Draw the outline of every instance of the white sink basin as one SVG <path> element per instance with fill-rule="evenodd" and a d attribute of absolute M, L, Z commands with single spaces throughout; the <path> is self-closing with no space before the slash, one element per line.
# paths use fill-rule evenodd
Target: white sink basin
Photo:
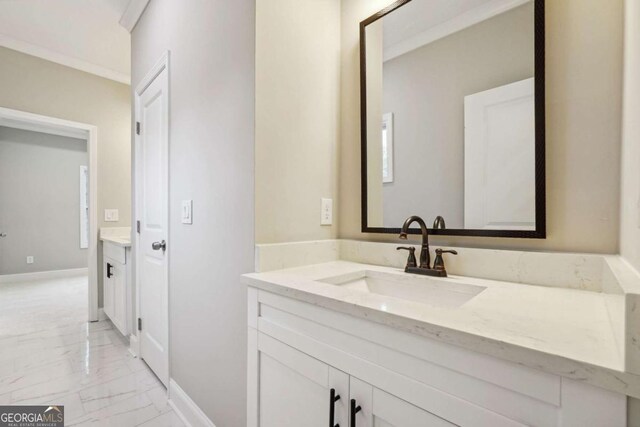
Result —
<path fill-rule="evenodd" d="M 388 273 L 366 270 L 327 278 L 318 281 L 325 283 L 374 294 L 416 302 L 432 306 L 454 308 L 461 306 L 487 288 L 481 286 L 465 284 L 448 278 L 423 277 L 414 275 Z"/>

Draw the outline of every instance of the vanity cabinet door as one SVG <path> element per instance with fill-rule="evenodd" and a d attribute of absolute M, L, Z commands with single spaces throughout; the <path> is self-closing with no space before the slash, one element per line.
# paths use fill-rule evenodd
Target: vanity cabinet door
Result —
<path fill-rule="evenodd" d="M 105 314 L 108 316 L 116 328 L 124 335 L 128 335 L 127 308 L 127 275 L 126 266 L 120 262 L 110 257 L 104 257 L 103 266 L 103 306 Z"/>
<path fill-rule="evenodd" d="M 112 269 L 113 275 L 111 279 L 113 290 L 113 315 L 111 319 L 114 324 L 124 336 L 128 335 L 126 309 L 127 305 L 126 292 L 126 274 L 125 265 L 115 262 Z"/>
<path fill-rule="evenodd" d="M 113 282 L 113 278 L 112 273 L 114 261 L 108 258 L 103 258 L 103 309 L 105 314 L 111 319 L 114 315 L 114 305 Z"/>
<path fill-rule="evenodd" d="M 356 408 L 354 424 L 349 427 L 450 427 L 455 425 L 429 412 L 356 378 L 350 377 L 350 399 L 354 402 L 349 405 Z"/>
<path fill-rule="evenodd" d="M 333 425 L 348 426 L 347 412 L 348 406 L 348 391 L 349 379 L 348 375 L 318 360 L 267 336 L 259 334 L 259 385 L 258 426 L 263 427 L 325 427 L 329 424 L 333 405 Z M 335 401 L 331 400 L 332 395 L 336 396 Z"/>

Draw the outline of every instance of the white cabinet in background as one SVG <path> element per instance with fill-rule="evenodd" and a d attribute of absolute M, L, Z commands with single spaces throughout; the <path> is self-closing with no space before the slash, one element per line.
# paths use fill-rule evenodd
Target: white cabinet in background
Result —
<path fill-rule="evenodd" d="M 248 287 L 248 427 L 328 426 L 332 406 L 334 411 L 334 423 L 344 427 L 425 427 L 438 426 L 507 427 L 525 426 L 574 427 L 626 427 L 626 396 L 431 339 L 258 289 Z M 335 402 L 331 401 L 331 389 L 341 398 Z M 357 412 L 351 413 L 352 400 Z"/>
<path fill-rule="evenodd" d="M 103 308 L 105 313 L 120 332 L 125 336 L 129 336 L 132 326 L 132 304 L 130 278 L 130 250 L 127 248 L 104 241 L 103 244 Z"/>

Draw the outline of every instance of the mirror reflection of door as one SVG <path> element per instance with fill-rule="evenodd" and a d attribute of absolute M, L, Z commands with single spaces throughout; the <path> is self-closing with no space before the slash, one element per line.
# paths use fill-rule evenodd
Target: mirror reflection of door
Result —
<path fill-rule="evenodd" d="M 534 82 L 532 78 L 502 86 L 465 97 L 465 129 L 464 174 L 465 178 L 464 221 L 464 229 L 512 229 L 535 230 L 535 192 L 522 190 L 535 187 L 535 164 L 531 160 L 535 155 Z"/>

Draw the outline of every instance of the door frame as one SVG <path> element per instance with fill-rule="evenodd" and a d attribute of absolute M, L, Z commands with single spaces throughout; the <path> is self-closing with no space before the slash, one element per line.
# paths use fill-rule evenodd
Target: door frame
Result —
<path fill-rule="evenodd" d="M 87 153 L 89 161 L 89 229 L 88 264 L 88 280 L 89 284 L 88 295 L 88 322 L 99 321 L 98 296 L 98 207 L 97 199 L 98 177 L 97 154 L 98 142 L 98 128 L 93 125 L 8 108 L 0 107 L 0 125 L 26 130 L 43 132 L 58 135 L 78 138 L 87 140 Z"/>
<path fill-rule="evenodd" d="M 133 194 L 134 199 L 132 205 L 134 209 L 133 221 L 134 235 L 132 252 L 133 256 L 133 275 L 135 291 L 135 317 L 130 340 L 131 351 L 137 356 L 141 357 L 140 337 L 137 322 L 141 315 L 139 270 L 136 266 L 140 255 L 139 244 L 140 235 L 136 230 L 138 218 L 141 190 L 137 174 L 140 157 L 139 149 L 140 137 L 137 133 L 135 123 L 139 121 L 141 104 L 140 98 L 142 94 L 161 73 L 166 70 L 167 74 L 167 95 L 165 99 L 168 113 L 167 122 L 167 150 L 169 150 L 170 136 L 170 107 L 169 103 L 170 73 L 169 63 L 170 53 L 167 49 L 134 89 L 134 125 L 132 126 L 134 143 L 132 168 Z M 167 303 L 167 358 L 168 376 L 166 385 L 168 393 L 171 376 L 170 353 L 170 329 L 169 274 L 169 264 L 171 248 L 169 237 L 170 233 L 169 189 L 167 184 L 167 203 L 166 209 L 167 227 L 167 248 L 165 252 L 167 266 L 165 278 L 167 285 L 164 290 Z M 169 153 L 167 152 L 166 162 L 167 178 L 167 183 L 169 182 Z"/>

